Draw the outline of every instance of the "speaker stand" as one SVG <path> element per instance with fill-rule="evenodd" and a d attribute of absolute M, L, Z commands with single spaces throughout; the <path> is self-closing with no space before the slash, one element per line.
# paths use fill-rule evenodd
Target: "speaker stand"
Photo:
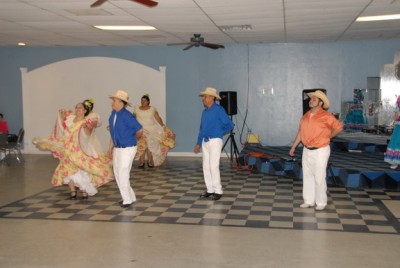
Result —
<path fill-rule="evenodd" d="M 235 157 L 235 160 L 238 165 L 239 163 L 238 155 L 239 157 L 239 151 L 235 141 L 235 136 L 234 138 L 235 133 L 231 130 L 228 138 L 225 142 L 221 151 L 221 152 L 224 151 L 225 148 L 228 142 L 230 141 L 230 159 L 232 163 L 233 161 L 233 157 Z M 228 156 L 229 158 L 229 155 Z"/>

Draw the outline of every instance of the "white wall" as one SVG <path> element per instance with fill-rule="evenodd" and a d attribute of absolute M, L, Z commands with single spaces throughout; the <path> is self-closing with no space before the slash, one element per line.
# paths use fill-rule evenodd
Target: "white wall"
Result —
<path fill-rule="evenodd" d="M 165 67 L 160 67 L 159 71 L 138 63 L 118 58 L 100 57 L 82 57 L 57 62 L 29 71 L 25 68 L 21 68 L 23 94 L 23 119 L 25 131 L 24 148 L 25 153 L 39 153 L 30 141 L 35 137 L 49 137 L 55 122 L 57 111 L 62 108 L 67 109 L 74 109 L 75 105 L 85 99 L 95 99 L 94 111 L 100 114 L 103 124 L 96 132 L 104 148 L 108 148 L 109 134 L 106 128 L 111 110 L 111 101 L 108 96 L 117 90 L 123 90 L 129 93 L 131 105 L 140 105 L 140 98 L 146 93 L 150 95 L 151 105 L 156 107 L 161 117 L 165 120 L 166 109 L 165 78 Z"/>

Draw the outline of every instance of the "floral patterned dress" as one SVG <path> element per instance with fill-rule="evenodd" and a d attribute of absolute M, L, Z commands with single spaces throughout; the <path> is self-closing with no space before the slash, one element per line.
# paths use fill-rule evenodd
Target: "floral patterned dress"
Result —
<path fill-rule="evenodd" d="M 75 116 L 71 111 L 67 111 L 67 116 L 63 117 L 59 114 L 51 136 L 48 138 L 34 138 L 33 142 L 38 149 L 43 150 L 51 151 L 54 157 L 59 159 L 59 163 L 53 175 L 51 181 L 54 186 L 58 186 L 63 184 L 67 184 L 72 180 L 80 190 L 85 191 L 90 195 L 98 193 L 96 188 L 114 179 L 112 169 L 112 159 L 103 153 L 100 144 L 97 139 L 94 129 L 90 135 L 87 135 L 82 127 L 88 120 L 101 119 L 96 113 L 91 113 L 83 120 L 74 123 Z M 99 122 L 97 126 L 100 126 L 100 120 Z"/>

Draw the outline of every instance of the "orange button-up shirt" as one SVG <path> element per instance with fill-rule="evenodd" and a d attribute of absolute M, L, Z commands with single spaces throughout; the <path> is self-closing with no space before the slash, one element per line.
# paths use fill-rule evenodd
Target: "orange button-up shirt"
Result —
<path fill-rule="evenodd" d="M 331 113 L 325 110 L 321 109 L 314 114 L 309 111 L 301 118 L 300 123 L 299 129 L 301 140 L 304 146 L 311 147 L 316 147 L 318 148 L 325 147 L 330 144 L 330 141 L 333 131 L 338 131 L 343 129 L 342 123 L 334 117 Z"/>

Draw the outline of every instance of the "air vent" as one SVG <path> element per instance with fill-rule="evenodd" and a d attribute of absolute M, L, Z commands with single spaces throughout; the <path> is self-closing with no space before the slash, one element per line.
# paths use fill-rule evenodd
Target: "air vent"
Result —
<path fill-rule="evenodd" d="M 248 31 L 252 30 L 252 26 L 250 25 L 226 25 L 224 26 L 219 26 L 219 29 L 225 32 L 240 31 Z"/>

